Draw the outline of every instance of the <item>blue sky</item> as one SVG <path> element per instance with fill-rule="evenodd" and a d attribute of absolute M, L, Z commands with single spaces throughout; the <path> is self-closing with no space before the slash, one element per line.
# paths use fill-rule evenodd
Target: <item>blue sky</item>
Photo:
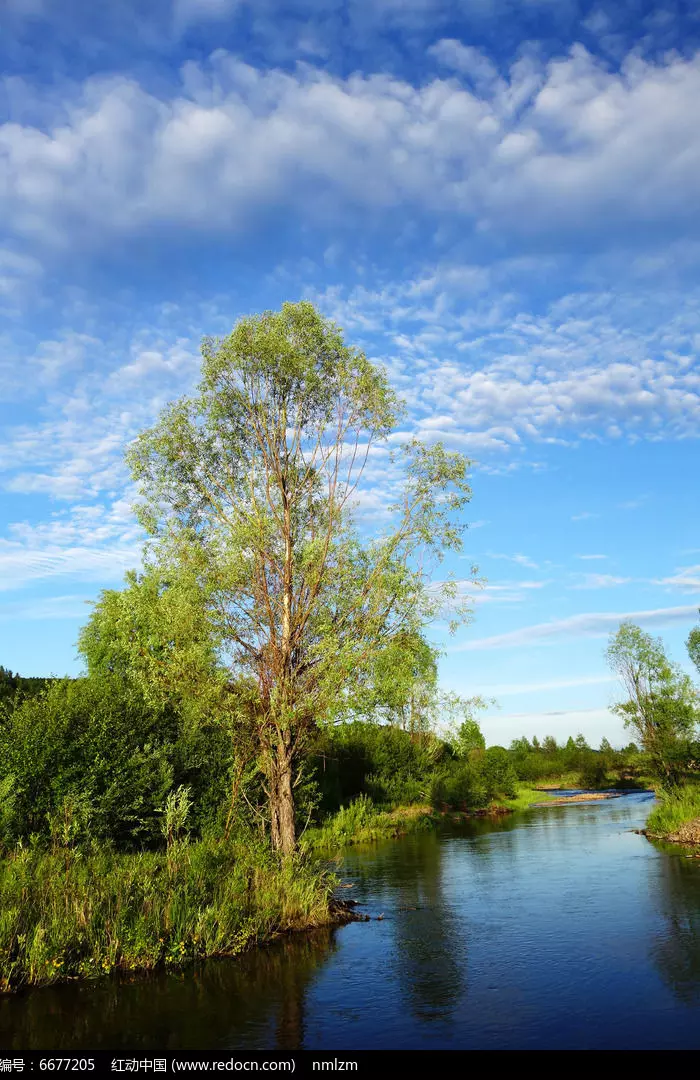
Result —
<path fill-rule="evenodd" d="M 664 636 L 673 659 L 689 666 L 683 645 L 700 605 L 700 518 L 697 495 L 700 418 L 700 18 L 696 4 L 556 0 L 161 0 L 94 5 L 72 0 L 4 0 L 0 33 L 0 663 L 27 674 L 77 672 L 74 643 L 90 599 L 138 562 L 139 543 L 121 449 L 167 402 L 193 387 L 201 335 L 225 333 L 239 315 L 308 296 L 345 328 L 349 339 L 385 365 L 410 406 L 405 431 L 461 449 L 475 461 L 465 556 L 448 567 L 465 579 L 474 560 L 489 583 L 476 597 L 474 621 L 446 643 L 441 678 L 450 689 L 499 699 L 483 725 L 490 742 L 507 742 L 519 733 L 625 737 L 607 708 L 617 694 L 602 657 L 608 635 L 625 616 Z M 365 514 L 385 504 L 392 477 L 375 462 Z"/>

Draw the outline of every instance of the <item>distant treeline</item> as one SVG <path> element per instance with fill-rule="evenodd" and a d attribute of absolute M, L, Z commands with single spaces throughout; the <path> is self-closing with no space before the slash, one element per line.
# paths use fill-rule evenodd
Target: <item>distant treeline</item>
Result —
<path fill-rule="evenodd" d="M 35 696 L 47 687 L 52 680 L 46 677 L 23 677 L 0 665 L 0 701 L 10 705 L 23 698 Z"/>

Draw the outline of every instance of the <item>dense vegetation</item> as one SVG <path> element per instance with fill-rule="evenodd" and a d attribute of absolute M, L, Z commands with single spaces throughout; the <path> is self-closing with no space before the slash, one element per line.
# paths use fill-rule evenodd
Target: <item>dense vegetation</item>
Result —
<path fill-rule="evenodd" d="M 180 963 L 215 953 L 231 953 L 286 929 L 328 921 L 332 882 L 309 858 L 310 854 L 333 855 L 344 845 L 432 826 L 444 812 L 485 812 L 491 807 L 521 807 L 545 794 L 530 789 L 557 785 L 595 787 L 642 784 L 653 762 L 633 744 L 618 752 L 605 741 L 592 750 L 580 735 L 559 746 L 553 738 L 516 740 L 509 748 L 485 746 L 477 723 L 465 705 L 465 719 L 457 727 L 414 730 L 387 721 L 352 720 L 321 730 L 298 775 L 296 810 L 303 854 L 281 860 L 270 850 L 268 806 L 260 772 L 251 766 L 241 774 L 236 749 L 224 725 L 195 718 L 187 704 L 151 700 L 121 672 L 50 682 L 40 694 L 0 710 L 0 840 L 5 856 L 0 864 L 0 974 L 6 986 L 140 967 Z M 237 789 L 232 818 L 232 787 Z"/>

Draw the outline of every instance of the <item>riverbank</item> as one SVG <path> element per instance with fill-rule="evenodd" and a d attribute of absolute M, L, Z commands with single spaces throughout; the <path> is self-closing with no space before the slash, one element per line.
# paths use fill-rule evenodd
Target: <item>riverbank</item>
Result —
<path fill-rule="evenodd" d="M 322 825 L 308 830 L 301 840 L 302 849 L 308 853 L 324 853 L 355 845 L 399 837 L 436 828 L 445 823 L 484 817 L 496 817 L 534 806 L 552 804 L 556 800 L 540 790 L 532 788 L 520 788 L 515 796 L 493 800 L 487 807 L 470 809 L 439 809 L 426 805 L 417 805 L 383 809 L 375 806 L 369 798 L 361 796 L 329 818 Z"/>
<path fill-rule="evenodd" d="M 82 853 L 66 849 L 55 853 L 29 848 L 12 854 L 0 861 L 0 990 L 5 992 L 72 979 L 92 978 L 116 971 L 131 972 L 180 967 L 200 958 L 238 955 L 249 947 L 268 942 L 283 933 L 346 921 L 352 914 L 332 898 L 336 879 L 301 856 L 280 863 L 262 844 L 203 841 L 175 846 L 166 853 L 119 854 L 112 852 Z"/>
<path fill-rule="evenodd" d="M 674 794 L 662 796 L 658 804 L 652 811 L 647 820 L 645 832 L 647 836 L 683 845 L 694 846 L 700 845 L 700 784 L 688 784 Z"/>

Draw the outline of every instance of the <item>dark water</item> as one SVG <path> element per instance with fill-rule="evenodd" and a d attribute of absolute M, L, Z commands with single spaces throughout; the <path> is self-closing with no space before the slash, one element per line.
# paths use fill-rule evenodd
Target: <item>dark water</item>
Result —
<path fill-rule="evenodd" d="M 425 834 L 352 852 L 345 859 L 341 877 L 355 886 L 343 894 L 363 901 L 367 913 L 385 918 L 289 939 L 235 961 L 211 962 L 182 976 L 159 976 L 128 983 L 113 981 L 51 988 L 0 1001 L 0 1044 L 4 1049 L 223 1050 L 418 1048 L 700 1048 L 700 860 L 687 859 L 684 852 L 657 847 L 630 830 L 641 826 L 649 809 L 648 796 L 636 795 L 604 802 L 541 809 L 493 822 L 476 822 L 445 835 Z"/>

